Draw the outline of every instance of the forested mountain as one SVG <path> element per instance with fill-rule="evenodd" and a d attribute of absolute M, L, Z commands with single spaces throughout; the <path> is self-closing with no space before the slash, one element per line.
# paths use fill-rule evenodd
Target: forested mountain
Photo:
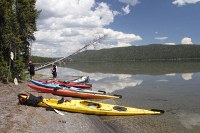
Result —
<path fill-rule="evenodd" d="M 172 45 L 154 44 L 150 44 L 152 45 L 139 46 L 121 47 L 108 49 L 94 50 L 88 50 L 78 54 L 72 57 L 73 61 L 132 61 L 149 60 L 147 61 L 156 60 L 175 60 L 194 59 L 200 59 L 200 45 Z"/>
<path fill-rule="evenodd" d="M 43 64 L 51 62 L 56 60 L 57 59 L 59 58 L 45 57 L 35 56 L 31 56 L 30 59 L 31 60 L 35 63 L 39 63 Z"/>
<path fill-rule="evenodd" d="M 31 42 L 35 40 L 34 33 L 37 30 L 36 25 L 36 19 L 38 18 L 40 11 L 38 11 L 35 7 L 36 0 L 0 0 L 0 80 L 4 80 L 3 81 L 11 79 L 14 77 L 18 77 L 23 75 L 23 71 L 29 59 L 29 50 L 31 43 Z M 11 58 L 11 55 L 14 55 L 14 58 Z"/>

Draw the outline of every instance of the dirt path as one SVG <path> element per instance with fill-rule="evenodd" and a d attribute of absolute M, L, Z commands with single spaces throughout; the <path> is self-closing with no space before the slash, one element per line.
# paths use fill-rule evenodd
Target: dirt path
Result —
<path fill-rule="evenodd" d="M 0 83 L 0 92 L 1 90 L 0 97 L 0 129 L 1 133 L 36 133 L 40 132 L 45 133 L 58 133 L 56 132 L 63 133 L 111 133 L 114 131 L 113 130 L 102 122 L 99 117 L 92 115 L 87 115 L 76 113 L 74 113 L 62 112 L 66 115 L 62 116 L 52 111 L 47 111 L 43 108 L 39 107 L 34 107 L 19 105 L 18 104 L 17 94 L 21 91 L 27 91 L 37 96 L 41 95 L 44 97 L 56 97 L 50 94 L 41 94 L 33 91 L 26 86 L 27 82 L 23 82 L 16 86 L 13 84 L 4 84 Z"/>

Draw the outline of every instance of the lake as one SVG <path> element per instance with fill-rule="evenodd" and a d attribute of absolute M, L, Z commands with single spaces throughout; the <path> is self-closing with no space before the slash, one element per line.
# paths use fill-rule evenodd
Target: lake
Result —
<path fill-rule="evenodd" d="M 93 85 L 93 90 L 104 90 L 108 93 L 122 95 L 122 99 L 109 100 L 105 100 L 102 102 L 112 103 L 121 105 L 147 109 L 161 109 L 166 111 L 163 115 L 118 116 L 101 116 L 100 118 L 116 132 L 130 133 L 135 132 L 141 133 L 142 132 L 161 133 L 165 132 L 174 133 L 172 132 L 181 133 L 200 133 L 200 62 L 198 61 L 168 61 L 166 62 L 97 62 L 93 62 L 71 63 L 63 64 L 58 67 L 58 79 L 74 79 L 80 76 L 90 76 L 90 81 Z M 51 74 L 49 69 L 39 70 L 40 73 L 47 74 L 50 78 Z"/>

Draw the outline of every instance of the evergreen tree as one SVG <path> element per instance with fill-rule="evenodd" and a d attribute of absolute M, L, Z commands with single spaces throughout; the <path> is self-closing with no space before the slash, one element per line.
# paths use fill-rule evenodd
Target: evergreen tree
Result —
<path fill-rule="evenodd" d="M 19 23 L 19 32 L 20 38 L 22 42 L 22 45 L 20 47 L 21 51 L 20 51 L 23 56 L 23 60 L 28 63 L 29 57 L 29 53 L 30 43 L 35 40 L 35 38 L 33 34 L 37 29 L 36 26 L 36 20 L 38 17 L 39 13 L 40 12 L 36 10 L 35 7 L 36 0 L 16 0 L 16 11 L 17 19 Z"/>
<path fill-rule="evenodd" d="M 35 6 L 36 0 L 1 0 L 0 3 L 0 57 L 1 55 L 0 62 L 0 80 L 10 79 L 23 75 L 23 72 L 25 64 L 27 64 L 29 57 L 29 50 L 30 42 L 35 40 L 33 33 L 37 30 L 36 25 L 36 20 L 38 17 L 39 13 L 40 12 L 35 9 Z M 10 55 L 11 52 L 13 52 L 15 57 L 14 60 L 11 60 Z"/>

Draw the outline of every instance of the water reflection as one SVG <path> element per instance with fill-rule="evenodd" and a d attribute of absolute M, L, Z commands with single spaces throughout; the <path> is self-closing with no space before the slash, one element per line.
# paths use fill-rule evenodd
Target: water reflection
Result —
<path fill-rule="evenodd" d="M 101 62 L 99 63 L 69 63 L 66 67 L 62 66 L 58 67 L 58 79 L 62 79 L 64 80 L 77 78 L 79 76 L 90 76 L 91 81 L 90 81 L 93 85 L 93 89 L 99 89 L 104 90 L 109 93 L 121 94 L 123 98 L 115 101 L 119 103 L 118 104 L 136 107 L 149 109 L 150 108 L 154 108 L 166 110 L 165 114 L 159 117 L 146 117 L 146 121 L 138 117 L 134 117 L 134 119 L 119 121 L 119 125 L 114 128 L 121 127 L 125 126 L 127 131 L 131 131 L 131 128 L 129 129 L 134 123 L 141 123 L 149 125 L 149 121 L 147 119 L 151 119 L 151 123 L 155 123 L 158 127 L 167 130 L 163 132 L 179 132 L 183 133 L 192 132 L 200 132 L 200 108 L 199 104 L 200 98 L 200 91 L 199 87 L 200 75 L 200 62 L 176 62 L 164 63 L 156 62 L 150 63 L 151 62 L 134 63 L 126 62 L 105 63 Z M 45 69 L 38 72 L 51 76 L 50 69 Z M 152 127 L 150 127 L 147 131 L 151 131 Z M 115 126 L 118 123 L 115 120 Z"/>
<path fill-rule="evenodd" d="M 179 119 L 183 126 L 188 129 L 192 129 L 194 126 L 200 126 L 200 114 L 194 113 L 185 112 L 181 112 L 178 114 L 179 118 Z"/>
<path fill-rule="evenodd" d="M 117 90 L 123 89 L 127 87 L 139 85 L 141 84 L 143 80 L 138 80 L 134 79 L 134 76 L 129 74 L 107 74 L 96 72 L 98 73 L 90 73 L 84 72 L 70 68 L 68 68 L 58 67 L 58 79 L 62 80 L 66 80 L 69 79 L 69 80 L 77 78 L 80 76 L 85 76 L 85 75 L 89 76 L 94 89 L 99 89 L 104 90 L 109 93 L 111 93 Z M 43 69 L 45 70 L 40 70 L 39 73 L 46 75 L 50 77 L 51 75 L 48 69 Z"/>
<path fill-rule="evenodd" d="M 182 73 L 182 78 L 185 80 L 191 80 L 192 78 L 193 73 L 184 73 L 183 75 Z"/>
<path fill-rule="evenodd" d="M 191 80 L 194 73 L 183 73 L 182 76 L 183 79 L 186 80 Z M 167 76 L 176 76 L 176 74 L 174 73 L 170 73 L 172 74 L 164 74 Z"/>
<path fill-rule="evenodd" d="M 191 73 L 200 72 L 200 61 L 196 62 L 186 61 L 188 62 L 180 61 L 167 61 L 165 62 L 83 62 L 75 63 L 71 62 L 67 64 L 64 66 L 62 67 L 67 67 L 90 73 L 99 72 L 103 73 L 122 74 L 130 74 L 134 75 L 138 74 L 153 75 L 158 75 L 184 73 Z"/>
<path fill-rule="evenodd" d="M 133 79 L 135 78 L 131 75 L 125 74 L 109 74 L 97 73 L 93 73 L 95 74 L 90 74 L 91 79 L 95 79 L 92 81 L 95 85 L 95 86 L 99 87 L 106 91 L 106 92 L 111 93 L 115 91 L 125 89 L 127 87 L 133 87 L 139 85 L 143 82 L 143 80 L 139 80 Z"/>

